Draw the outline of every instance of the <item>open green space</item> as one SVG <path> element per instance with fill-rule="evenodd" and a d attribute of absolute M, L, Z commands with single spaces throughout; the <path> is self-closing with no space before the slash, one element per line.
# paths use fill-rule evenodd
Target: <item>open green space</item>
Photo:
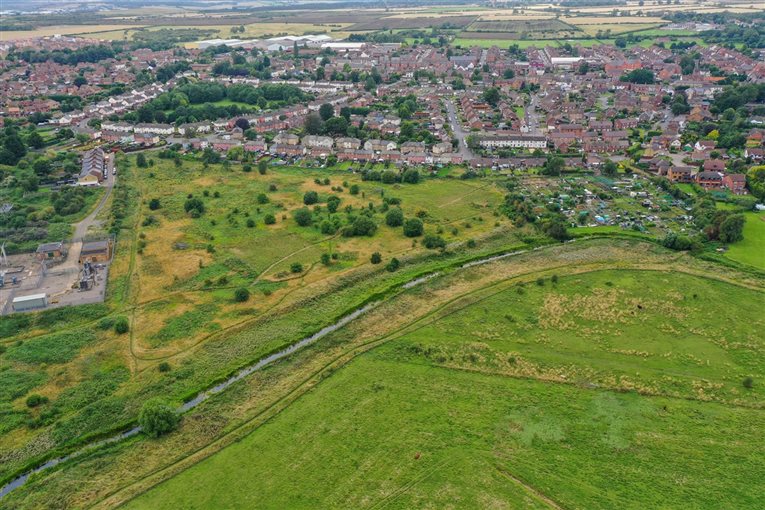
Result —
<path fill-rule="evenodd" d="M 674 508 L 718 508 L 717 496 L 724 493 L 732 508 L 756 507 L 761 493 L 752 480 L 764 477 L 761 389 L 741 386 L 744 376 L 763 379 L 762 318 L 740 323 L 737 317 L 756 317 L 763 293 L 700 277 L 649 271 L 602 271 L 513 287 L 454 309 L 354 360 L 255 432 L 132 501 L 127 508 L 200 508 L 245 506 L 263 508 L 370 507 L 547 508 L 643 508 L 669 505 Z"/>
<path fill-rule="evenodd" d="M 730 259 L 763 269 L 765 269 L 765 212 L 750 212 L 745 214 L 745 222 L 743 232 L 744 240 L 728 245 L 728 250 L 725 255 Z"/>

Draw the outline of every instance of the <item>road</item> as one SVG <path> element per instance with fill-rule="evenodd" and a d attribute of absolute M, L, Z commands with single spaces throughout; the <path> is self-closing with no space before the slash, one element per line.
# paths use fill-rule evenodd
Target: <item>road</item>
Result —
<path fill-rule="evenodd" d="M 116 182 L 116 176 L 113 174 L 115 154 L 108 154 L 106 179 L 101 185 L 106 190 L 96 206 L 89 215 L 75 225 L 73 237 L 66 259 L 61 265 L 56 268 L 57 271 L 72 269 L 79 271 L 79 258 L 82 246 L 82 240 L 87 234 L 89 229 L 94 226 L 98 226 L 100 222 L 97 217 L 103 208 L 109 197 Z"/>
<path fill-rule="evenodd" d="M 464 162 L 471 160 L 475 157 L 472 152 L 467 146 L 466 140 L 467 134 L 463 129 L 457 115 L 455 105 L 451 99 L 444 99 L 445 107 L 446 105 L 448 119 L 452 129 L 453 135 L 458 141 L 458 152 L 462 157 Z"/>

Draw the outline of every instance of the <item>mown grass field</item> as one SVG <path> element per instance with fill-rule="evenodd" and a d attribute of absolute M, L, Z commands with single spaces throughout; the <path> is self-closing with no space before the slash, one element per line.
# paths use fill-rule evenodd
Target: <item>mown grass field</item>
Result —
<path fill-rule="evenodd" d="M 745 389 L 741 382 L 746 375 L 763 380 L 762 338 L 756 333 L 764 327 L 756 312 L 762 302 L 762 292 L 699 277 L 649 271 L 609 270 L 562 277 L 556 282 L 511 287 L 458 306 L 360 356 L 247 437 L 185 471 L 131 502 L 127 508 L 198 508 L 246 506 L 263 508 L 368 507 L 541 508 L 642 508 L 668 505 L 673 508 L 716 508 L 720 493 L 735 508 L 756 506 L 761 494 L 751 480 L 764 477 L 761 388 Z M 737 320 L 742 316 L 756 319 L 743 323 Z M 448 285 L 434 280 L 434 288 Z"/>
<path fill-rule="evenodd" d="M 744 240 L 729 245 L 726 255 L 730 259 L 763 269 L 765 269 L 765 213 L 761 212 L 750 212 L 745 214 L 746 219 L 743 232 Z"/>

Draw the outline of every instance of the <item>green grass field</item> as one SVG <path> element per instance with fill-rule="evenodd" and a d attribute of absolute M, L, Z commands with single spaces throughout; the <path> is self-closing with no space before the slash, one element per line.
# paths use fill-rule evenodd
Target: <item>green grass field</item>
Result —
<path fill-rule="evenodd" d="M 750 212 L 745 214 L 746 220 L 743 233 L 745 240 L 729 245 L 726 255 L 730 259 L 760 268 L 765 270 L 765 213 L 761 212 Z"/>
<path fill-rule="evenodd" d="M 356 359 L 250 435 L 132 501 L 127 508 L 315 508 L 319 507 L 390 508 L 550 508 L 557 504 L 563 508 L 717 508 L 722 493 L 732 508 L 754 508 L 761 495 L 752 480 L 765 478 L 762 422 L 761 389 L 744 389 L 740 381 L 748 375 L 763 381 L 763 318 L 756 313 L 762 302 L 761 292 L 698 277 L 639 271 L 605 271 L 563 277 L 555 284 L 516 286 L 458 307 Z M 736 320 L 742 315 L 754 319 L 743 323 Z"/>

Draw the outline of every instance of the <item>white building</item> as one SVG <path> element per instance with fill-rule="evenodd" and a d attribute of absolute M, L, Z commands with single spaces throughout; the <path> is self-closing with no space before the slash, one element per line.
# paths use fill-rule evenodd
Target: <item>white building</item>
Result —
<path fill-rule="evenodd" d="M 38 309 L 47 307 L 47 294 L 43 293 L 41 294 L 36 294 L 24 296 L 20 296 L 13 299 L 12 304 L 13 310 L 18 312 Z"/>
<path fill-rule="evenodd" d="M 512 148 L 535 149 L 539 149 L 543 150 L 547 148 L 547 138 L 543 136 L 530 135 L 524 134 L 491 134 L 487 135 L 482 135 L 477 138 L 479 145 L 484 148 L 494 149 L 495 148 Z"/>

